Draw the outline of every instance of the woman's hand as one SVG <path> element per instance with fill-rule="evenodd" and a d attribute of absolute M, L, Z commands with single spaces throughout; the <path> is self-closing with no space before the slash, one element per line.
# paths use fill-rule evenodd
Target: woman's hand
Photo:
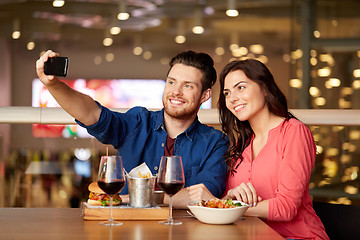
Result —
<path fill-rule="evenodd" d="M 45 75 L 44 70 L 44 64 L 47 60 L 48 62 L 48 58 L 51 57 L 59 56 L 59 54 L 54 52 L 50 50 L 49 50 L 39 58 L 36 62 L 36 71 L 39 78 L 44 85 L 48 85 L 49 84 L 55 79 L 58 79 L 54 76 L 48 75 Z"/>
<path fill-rule="evenodd" d="M 236 199 L 255 207 L 256 206 L 258 202 L 262 201 L 262 197 L 258 196 L 255 189 L 251 183 L 241 183 L 240 185 L 228 191 L 227 195 L 223 198 L 227 198 Z"/>
<path fill-rule="evenodd" d="M 198 185 L 193 185 L 187 188 L 189 194 L 190 200 L 195 201 L 199 201 L 203 200 L 206 201 L 210 199 L 214 199 L 215 198 L 211 193 L 206 187 L 204 184 L 196 184 Z"/>

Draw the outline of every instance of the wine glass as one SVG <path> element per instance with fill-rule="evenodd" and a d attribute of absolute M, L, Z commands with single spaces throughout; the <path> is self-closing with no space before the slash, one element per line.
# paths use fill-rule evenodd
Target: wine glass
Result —
<path fill-rule="evenodd" d="M 122 225 L 122 222 L 115 222 L 112 215 L 113 200 L 113 196 L 122 190 L 125 184 L 125 176 L 121 156 L 102 156 L 100 162 L 98 176 L 98 185 L 110 198 L 110 216 L 108 221 L 98 223 L 104 225 L 112 225 L 110 226 Z"/>
<path fill-rule="evenodd" d="M 157 182 L 159 187 L 167 194 L 169 195 L 170 199 L 169 214 L 169 218 L 165 221 L 159 222 L 160 224 L 171 225 L 177 225 L 182 224 L 182 222 L 174 220 L 172 216 L 172 196 L 174 195 L 184 187 L 185 181 L 182 160 L 180 156 L 163 156 L 160 163 Z"/>

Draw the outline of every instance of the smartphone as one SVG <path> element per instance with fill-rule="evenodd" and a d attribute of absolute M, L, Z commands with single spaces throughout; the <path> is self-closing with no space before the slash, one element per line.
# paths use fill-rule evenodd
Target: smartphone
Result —
<path fill-rule="evenodd" d="M 69 58 L 67 57 L 50 57 L 44 64 L 44 73 L 47 75 L 52 75 L 64 77 L 67 75 L 68 70 Z"/>

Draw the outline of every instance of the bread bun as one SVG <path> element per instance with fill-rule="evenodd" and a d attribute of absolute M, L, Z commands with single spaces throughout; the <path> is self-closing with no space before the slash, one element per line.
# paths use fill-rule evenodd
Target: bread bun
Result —
<path fill-rule="evenodd" d="M 88 199 L 87 203 L 90 205 L 95 206 L 102 206 L 102 205 L 101 201 Z"/>
<path fill-rule="evenodd" d="M 89 205 L 96 206 L 109 206 L 110 204 L 109 200 L 109 196 L 99 187 L 97 181 L 93 181 L 88 187 L 89 192 L 90 190 L 89 198 L 87 202 Z M 121 197 L 120 197 L 119 193 L 117 194 L 115 194 L 113 198 L 113 206 L 120 205 L 122 201 Z"/>
<path fill-rule="evenodd" d="M 106 194 L 98 185 L 97 181 L 92 182 L 88 187 L 88 189 L 91 193 L 92 192 L 99 194 Z"/>

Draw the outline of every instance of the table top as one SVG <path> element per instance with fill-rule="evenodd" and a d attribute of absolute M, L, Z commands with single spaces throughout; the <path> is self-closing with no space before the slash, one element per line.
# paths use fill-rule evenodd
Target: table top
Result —
<path fill-rule="evenodd" d="M 117 239 L 132 239 L 136 240 L 147 239 L 154 239 L 158 240 L 167 239 L 169 240 L 184 239 L 194 240 L 203 239 L 209 240 L 214 239 L 224 239 L 228 240 L 237 239 L 247 240 L 254 239 L 269 240 L 284 239 L 261 220 L 255 217 L 247 217 L 243 220 L 239 220 L 233 224 L 227 225 L 213 225 L 201 223 L 196 219 L 188 215 L 185 210 L 174 210 L 174 218 L 183 222 L 183 224 L 176 226 L 168 226 L 160 224 L 156 221 L 122 221 L 124 225 L 111 227 L 99 225 L 99 221 L 95 221 L 83 220 L 79 208 L 0 208 L 0 239 L 33 239 L 40 240 L 44 239 L 51 240 L 62 239 L 60 240 L 83 239 L 104 239 L 108 240 Z"/>

